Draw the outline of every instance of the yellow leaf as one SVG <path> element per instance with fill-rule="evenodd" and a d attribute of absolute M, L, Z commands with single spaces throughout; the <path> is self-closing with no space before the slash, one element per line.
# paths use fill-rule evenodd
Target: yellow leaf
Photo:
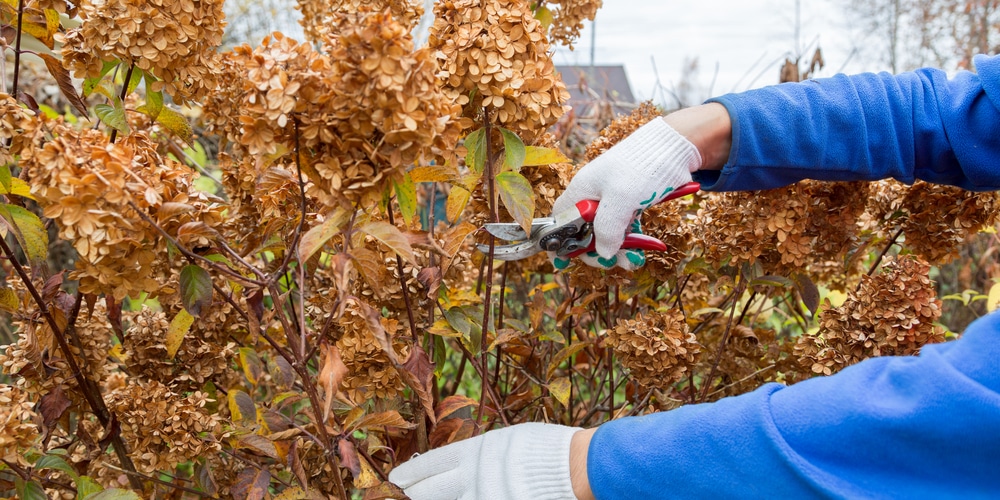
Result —
<path fill-rule="evenodd" d="M 524 176 L 517 172 L 510 171 L 498 174 L 495 178 L 500 197 L 506 209 L 525 232 L 530 234 L 533 220 L 535 205 L 535 199 L 533 189 L 530 183 Z"/>
<path fill-rule="evenodd" d="M 302 237 L 299 244 L 300 260 L 307 261 L 317 252 L 322 249 L 331 238 L 340 232 L 342 227 L 348 220 L 350 213 L 346 210 L 338 208 L 327 216 L 326 220 L 322 223 L 309 229 Z"/>
<path fill-rule="evenodd" d="M 19 206 L 10 204 L 0 204 L 0 236 L 7 236 L 7 229 L 13 232 L 24 253 L 34 262 L 44 261 L 47 257 L 48 245 L 48 234 L 43 224 L 37 215 Z"/>
<path fill-rule="evenodd" d="M 256 422 L 257 414 L 255 405 L 251 397 L 244 391 L 237 389 L 230 389 L 227 395 L 228 404 L 231 415 L 231 420 L 235 423 L 245 425 L 252 425 Z"/>
<path fill-rule="evenodd" d="M 568 406 L 570 397 L 571 388 L 571 384 L 568 377 L 561 377 L 554 380 L 548 384 L 549 392 L 564 406 Z"/>
<path fill-rule="evenodd" d="M 194 317 L 185 309 L 181 309 L 171 322 L 166 336 L 165 343 L 168 359 L 173 359 L 177 352 L 190 328 L 194 321 Z"/>
<path fill-rule="evenodd" d="M 445 165 L 430 165 L 424 166 L 416 167 L 409 172 L 411 179 L 413 183 L 434 182 L 451 182 L 459 177 L 457 172 L 452 167 Z"/>
<path fill-rule="evenodd" d="M 353 485 L 355 488 L 364 489 L 376 486 L 382 482 L 371 466 L 364 457 L 359 457 L 359 460 L 361 468 L 360 473 L 354 478 Z"/>
<path fill-rule="evenodd" d="M 0 289 L 0 309 L 13 314 L 17 312 L 19 307 L 19 298 L 12 288 L 4 287 Z"/>
<path fill-rule="evenodd" d="M 156 118 L 156 122 L 176 135 L 186 142 L 190 142 L 192 135 L 192 129 L 186 118 L 178 112 L 166 107 L 164 107 L 159 113 Z"/>
<path fill-rule="evenodd" d="M 987 311 L 991 312 L 997 309 L 1000 304 L 1000 283 L 995 283 L 990 289 L 988 294 L 987 305 Z"/>
<path fill-rule="evenodd" d="M 527 146 L 523 166 L 536 166 L 547 165 L 557 163 L 566 163 L 571 161 L 555 148 L 551 148 L 535 146 Z"/>
<path fill-rule="evenodd" d="M 577 342 L 561 349 L 552 359 L 549 364 L 547 371 L 548 375 L 552 375 L 560 364 L 589 345 L 589 342 Z"/>
<path fill-rule="evenodd" d="M 446 213 L 448 220 L 454 222 L 458 220 L 468 203 L 471 197 L 471 192 L 463 187 L 453 186 L 449 193 L 446 205 Z"/>
<path fill-rule="evenodd" d="M 378 221 L 372 221 L 358 227 L 358 231 L 373 237 L 378 240 L 405 260 L 411 263 L 415 263 L 416 259 L 411 246 L 405 235 L 395 226 L 386 222 Z"/>

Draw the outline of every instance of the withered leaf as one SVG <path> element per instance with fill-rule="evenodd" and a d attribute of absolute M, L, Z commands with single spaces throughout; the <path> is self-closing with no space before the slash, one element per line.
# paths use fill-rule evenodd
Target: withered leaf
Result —
<path fill-rule="evenodd" d="M 258 434 L 248 434 L 240 437 L 238 443 L 240 448 L 248 449 L 273 459 L 278 459 L 278 454 L 273 442 L 267 438 Z"/>
<path fill-rule="evenodd" d="M 214 497 L 218 492 L 218 487 L 211 469 L 211 465 L 208 460 L 199 461 L 195 474 L 196 485 L 207 494 Z"/>
<path fill-rule="evenodd" d="M 50 54 L 39 53 L 38 56 L 42 58 L 49 72 L 56 81 L 61 92 L 70 104 L 79 112 L 82 117 L 88 117 L 88 112 L 87 105 L 77 92 L 74 86 L 69 72 L 65 69 L 60 60 Z"/>
<path fill-rule="evenodd" d="M 386 426 L 408 429 L 416 426 L 407 421 L 395 410 L 389 411 L 365 415 L 356 422 L 352 428 L 362 430 Z"/>
<path fill-rule="evenodd" d="M 199 316 L 211 306 L 212 300 L 213 289 L 211 276 L 206 270 L 196 265 L 186 265 L 180 272 L 179 280 L 181 299 L 185 309 L 193 316 Z"/>
<path fill-rule="evenodd" d="M 386 331 L 381 322 L 381 315 L 370 305 L 360 300 L 355 300 L 362 312 L 368 326 L 375 339 L 394 365 L 400 365 L 399 358 L 392 345 L 392 337 L 390 333 Z"/>
<path fill-rule="evenodd" d="M 353 477 L 357 477 L 361 471 L 361 466 L 356 449 L 353 443 L 347 439 L 340 439 L 338 443 L 338 454 L 341 459 L 341 465 L 351 471 Z"/>
<path fill-rule="evenodd" d="M 461 395 L 453 395 L 441 400 L 436 407 L 436 414 L 438 421 L 440 421 L 450 416 L 455 412 L 466 407 L 479 405 L 477 400 Z"/>
<path fill-rule="evenodd" d="M 418 274 L 417 279 L 423 285 L 427 291 L 426 295 L 428 299 L 436 300 L 442 281 L 442 273 L 440 267 L 435 266 L 421 269 Z"/>
<path fill-rule="evenodd" d="M 299 440 L 294 440 L 287 455 L 287 462 L 288 468 L 292 471 L 302 488 L 308 489 L 308 476 L 301 462 L 299 454 Z"/>
<path fill-rule="evenodd" d="M 57 385 L 49 392 L 40 398 L 36 410 L 42 417 L 45 428 L 51 428 L 54 423 L 58 421 L 66 410 L 71 406 L 71 402 L 64 393 L 61 386 Z"/>
<path fill-rule="evenodd" d="M 372 221 L 358 227 L 358 231 L 373 237 L 385 245 L 409 263 L 415 263 L 416 259 L 409 241 L 403 233 L 395 226 L 386 222 L 378 221 Z"/>
<path fill-rule="evenodd" d="M 231 489 L 232 496 L 237 500 L 263 500 L 267 492 L 271 477 L 269 471 L 264 468 L 257 468 L 253 466 L 246 466 L 237 476 L 236 480 Z"/>
<path fill-rule="evenodd" d="M 344 376 L 348 373 L 348 369 L 341 358 L 340 352 L 337 346 L 323 343 L 320 347 L 321 349 L 322 363 L 319 375 L 317 379 L 317 383 L 323 392 L 323 409 L 324 421 L 328 421 L 333 402 Z"/>
<path fill-rule="evenodd" d="M 403 365 L 402 376 L 409 386 L 413 389 L 431 422 L 436 422 L 436 415 L 434 410 L 433 387 L 434 368 L 426 352 L 420 345 L 413 345 L 410 355 Z"/>

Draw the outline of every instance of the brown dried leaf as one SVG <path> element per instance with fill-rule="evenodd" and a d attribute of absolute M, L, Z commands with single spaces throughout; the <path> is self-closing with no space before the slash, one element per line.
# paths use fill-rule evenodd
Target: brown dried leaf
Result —
<path fill-rule="evenodd" d="M 395 226 L 386 222 L 378 221 L 372 221 L 358 227 L 358 231 L 373 237 L 378 240 L 405 260 L 410 263 L 416 263 L 416 259 L 409 241 L 403 233 Z"/>
<path fill-rule="evenodd" d="M 479 405 L 477 400 L 460 395 L 454 395 L 446 398 L 438 403 L 436 407 L 436 415 L 439 422 L 459 410 L 466 407 Z"/>
<path fill-rule="evenodd" d="M 37 411 L 42 416 L 43 424 L 46 428 L 51 428 L 54 423 L 58 421 L 66 410 L 71 406 L 71 402 L 65 395 L 61 386 L 57 385 L 49 392 L 40 398 Z"/>
<path fill-rule="evenodd" d="M 35 54 L 42 58 L 49 72 L 56 81 L 61 92 L 70 104 L 79 112 L 82 117 L 88 117 L 88 112 L 87 105 L 77 92 L 72 82 L 71 75 L 63 66 L 61 61 L 52 55 L 41 53 Z"/>
<path fill-rule="evenodd" d="M 269 471 L 265 468 L 257 468 L 253 466 L 246 466 L 237 476 L 236 481 L 233 485 L 231 491 L 232 495 L 235 500 L 263 500 L 267 492 L 271 477 Z"/>
<path fill-rule="evenodd" d="M 407 429 L 413 428 L 416 426 L 405 420 L 398 412 L 394 411 L 389 411 L 366 415 L 358 420 L 354 428 L 356 430 L 366 430 L 375 427 L 379 427 L 386 426 Z"/>
<path fill-rule="evenodd" d="M 299 440 L 294 440 L 290 448 L 287 459 L 288 468 L 292 471 L 302 488 L 308 489 L 308 476 L 302 464 L 299 454 Z"/>
<path fill-rule="evenodd" d="M 332 405 L 343 378 L 348 373 L 348 369 L 341 358 L 340 352 L 336 345 L 321 344 L 322 364 L 317 382 L 323 392 L 323 409 L 324 421 L 328 420 Z"/>
<path fill-rule="evenodd" d="M 338 454 L 341 460 L 341 465 L 351 471 L 353 477 L 357 477 L 361 471 L 361 466 L 355 446 L 349 439 L 341 439 L 338 443 Z"/>
<path fill-rule="evenodd" d="M 436 421 L 433 397 L 433 366 L 426 352 L 418 345 L 414 345 L 411 349 L 410 356 L 403 365 L 400 374 L 417 395 L 427 415 L 432 423 Z"/>
<path fill-rule="evenodd" d="M 421 269 L 417 277 L 418 281 L 424 286 L 427 291 L 426 297 L 432 300 L 436 300 L 442 279 L 442 272 L 440 267 L 435 266 Z"/>
<path fill-rule="evenodd" d="M 240 448 L 249 449 L 263 455 L 277 460 L 279 457 L 274 443 L 267 438 L 258 434 L 248 434 L 240 437 L 238 443 Z"/>
<path fill-rule="evenodd" d="M 398 356 L 392 346 L 392 337 L 390 333 L 386 331 L 381 322 L 381 315 L 371 305 L 359 300 L 355 300 L 361 310 L 364 317 L 371 332 L 382 349 L 393 364 L 398 366 L 400 363 Z"/>

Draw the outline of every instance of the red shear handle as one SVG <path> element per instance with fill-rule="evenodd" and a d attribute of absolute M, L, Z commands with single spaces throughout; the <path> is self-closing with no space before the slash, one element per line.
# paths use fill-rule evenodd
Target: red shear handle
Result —
<path fill-rule="evenodd" d="M 653 237 L 637 233 L 631 233 L 626 236 L 621 249 L 638 249 L 643 250 L 666 251 L 667 247 L 665 243 Z M 585 253 L 595 251 L 595 241 L 592 241 L 587 247 L 568 254 L 568 257 L 573 258 Z"/>

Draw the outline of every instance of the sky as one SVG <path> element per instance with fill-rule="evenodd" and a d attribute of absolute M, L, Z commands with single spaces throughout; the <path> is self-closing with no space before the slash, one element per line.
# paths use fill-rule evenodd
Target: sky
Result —
<path fill-rule="evenodd" d="M 594 21 L 585 23 L 584 31 L 572 51 L 560 48 L 553 54 L 556 65 L 590 65 L 592 46 L 595 64 L 623 64 L 631 82 L 633 92 L 639 100 L 651 99 L 661 104 L 669 104 L 670 94 L 657 91 L 657 80 L 665 89 L 674 89 L 680 80 L 686 59 L 698 58 L 698 100 L 726 93 L 778 83 L 779 67 L 786 57 L 802 51 L 804 59 L 810 59 L 817 44 L 823 51 L 826 67 L 816 76 L 830 76 L 838 72 L 852 73 L 879 69 L 852 52 L 855 42 L 844 15 L 845 0 L 800 0 L 798 50 L 795 36 L 796 0 L 605 0 Z"/>

